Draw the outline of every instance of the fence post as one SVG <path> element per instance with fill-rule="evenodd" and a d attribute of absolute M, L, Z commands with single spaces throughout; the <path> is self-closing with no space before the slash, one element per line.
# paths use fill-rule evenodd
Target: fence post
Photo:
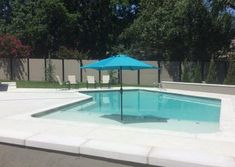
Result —
<path fill-rule="evenodd" d="M 161 81 L 161 64 L 160 60 L 156 62 L 158 62 L 158 69 L 159 67 L 158 72 L 158 83 L 162 82 Z"/>
<path fill-rule="evenodd" d="M 179 82 L 181 82 L 182 69 L 181 64 L 182 66 L 182 62 L 180 60 L 179 65 Z"/>
<path fill-rule="evenodd" d="M 138 70 L 137 73 L 138 85 L 140 85 L 140 70 Z"/>
<path fill-rule="evenodd" d="M 62 58 L 62 77 L 63 83 L 65 80 L 65 76 L 64 63 L 64 58 Z"/>
<path fill-rule="evenodd" d="M 30 69 L 29 58 L 27 58 L 27 76 L 28 82 L 30 79 Z"/>
<path fill-rule="evenodd" d="M 44 57 L 44 70 L 45 82 L 47 79 L 47 66 L 46 57 Z"/>
<path fill-rule="evenodd" d="M 10 80 L 13 80 L 13 58 L 10 58 Z"/>
<path fill-rule="evenodd" d="M 80 68 L 80 82 L 83 82 L 83 70 L 84 69 Z M 80 66 L 81 67 L 83 65 L 82 60 L 79 60 Z"/>
<path fill-rule="evenodd" d="M 118 70 L 118 84 L 122 83 L 120 81 L 120 70 Z"/>
<path fill-rule="evenodd" d="M 201 81 L 204 81 L 205 80 L 204 71 L 204 62 L 202 60 L 201 65 Z"/>
<path fill-rule="evenodd" d="M 101 71 L 100 70 L 98 71 L 99 75 L 99 85 L 101 82 Z"/>

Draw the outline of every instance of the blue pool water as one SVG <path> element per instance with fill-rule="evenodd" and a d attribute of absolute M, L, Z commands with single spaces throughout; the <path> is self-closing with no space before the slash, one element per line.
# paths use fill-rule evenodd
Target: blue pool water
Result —
<path fill-rule="evenodd" d="M 147 128 L 155 129 L 153 128 L 172 130 L 198 133 L 211 132 L 217 131 L 219 126 L 220 110 L 220 100 L 205 98 L 201 98 L 167 93 L 155 92 L 140 90 L 134 90 L 130 91 L 124 91 L 123 96 L 123 121 L 120 120 L 120 91 L 84 92 L 84 93 L 93 97 L 92 100 L 77 104 L 66 106 L 44 115 L 42 117 L 46 118 L 68 120 L 72 121 L 87 122 L 118 125 L 125 126 Z"/>

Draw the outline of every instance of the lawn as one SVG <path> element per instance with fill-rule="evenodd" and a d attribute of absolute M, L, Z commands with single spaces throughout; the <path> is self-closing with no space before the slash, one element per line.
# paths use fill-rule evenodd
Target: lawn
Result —
<path fill-rule="evenodd" d="M 39 81 L 15 81 L 17 85 L 17 88 L 68 88 L 68 85 L 64 85 L 62 86 L 57 83 L 59 82 L 55 82 Z M 71 88 L 84 88 L 86 87 L 86 83 L 79 83 L 75 85 L 71 85 Z M 123 86 L 142 86 L 149 87 L 151 86 L 142 85 L 138 85 L 123 84 Z M 120 84 L 111 84 L 111 87 L 120 87 Z M 99 87 L 99 84 L 96 85 Z M 91 87 L 92 87 L 92 85 L 88 86 Z M 107 87 L 106 85 L 103 87 Z"/>
<path fill-rule="evenodd" d="M 64 85 L 62 86 L 57 83 L 59 82 L 55 82 L 39 81 L 16 81 L 17 87 L 18 88 L 68 88 L 68 85 Z M 75 85 L 71 85 L 71 88 L 84 88 L 86 87 L 86 83 L 79 83 Z M 118 87 L 121 85 L 119 84 L 112 84 L 111 87 Z M 138 86 L 136 85 L 126 85 L 125 83 L 125 86 Z M 93 87 L 93 85 L 89 85 L 89 87 Z M 99 86 L 99 84 L 96 85 Z M 106 85 L 105 86 L 106 88 Z"/>
<path fill-rule="evenodd" d="M 66 88 L 69 86 L 64 84 L 63 86 L 62 86 L 57 83 L 59 82 L 55 82 L 39 81 L 16 81 L 17 87 L 18 88 Z M 83 83 L 80 83 L 76 85 L 71 85 L 71 88 L 79 88 L 79 86 L 84 87 L 87 85 Z"/>

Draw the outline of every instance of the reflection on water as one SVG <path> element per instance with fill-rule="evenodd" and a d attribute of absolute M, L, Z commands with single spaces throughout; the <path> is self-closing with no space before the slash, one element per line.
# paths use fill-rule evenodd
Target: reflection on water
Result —
<path fill-rule="evenodd" d="M 141 116 L 139 116 L 129 115 L 125 114 L 122 121 L 120 118 L 120 114 L 112 114 L 110 115 L 103 115 L 100 117 L 106 118 L 117 121 L 121 123 L 128 124 L 139 123 L 156 122 L 167 122 L 168 119 L 164 118 L 156 117 L 151 115 Z"/>
<path fill-rule="evenodd" d="M 94 98 L 92 100 L 79 104 L 74 104 L 57 109 L 55 112 L 51 112 L 46 115 L 40 116 L 45 118 L 67 120 L 79 122 L 89 122 L 103 124 L 107 124 L 148 128 L 154 128 L 172 130 L 191 132 L 214 132 L 218 130 L 220 113 L 220 101 L 218 100 L 178 95 L 174 94 L 134 90 L 136 91 L 124 91 L 123 96 L 123 122 L 120 118 L 120 91 L 92 92 L 86 93 Z"/>
<path fill-rule="evenodd" d="M 182 96 L 171 94 L 167 94 L 155 92 L 139 91 L 124 91 L 123 96 L 123 113 L 124 117 L 128 115 L 133 117 L 148 118 L 151 116 L 156 118 L 160 118 L 182 120 L 204 121 L 215 122 L 219 122 L 220 110 L 220 100 L 213 100 L 209 99 L 186 96 Z M 96 93 L 87 93 L 92 96 L 95 103 L 93 105 L 83 108 L 83 111 L 90 112 L 97 112 L 103 115 L 120 115 L 120 92 L 116 91 L 109 92 Z"/>

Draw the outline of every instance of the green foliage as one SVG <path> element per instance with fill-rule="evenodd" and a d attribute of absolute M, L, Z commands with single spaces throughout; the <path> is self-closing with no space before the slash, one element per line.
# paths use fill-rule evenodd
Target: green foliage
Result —
<path fill-rule="evenodd" d="M 198 61 L 194 67 L 193 76 L 193 82 L 197 83 L 201 83 L 202 79 L 201 81 L 202 78 L 201 73 L 201 67 L 199 62 Z"/>
<path fill-rule="evenodd" d="M 186 60 L 184 60 L 183 65 L 182 75 L 182 79 L 180 79 L 184 82 L 190 82 L 191 81 L 191 77 L 190 68 L 191 70 L 190 63 Z"/>
<path fill-rule="evenodd" d="M 193 63 L 195 62 L 191 62 L 186 59 L 183 63 L 182 78 L 181 80 L 184 82 L 190 82 L 201 83 L 201 67 L 199 62 Z"/>
<path fill-rule="evenodd" d="M 54 82 L 42 81 L 16 81 L 17 87 L 18 88 L 53 88 L 51 89 L 60 88 L 68 88 L 68 86 L 64 84 L 65 85 L 59 85 L 58 82 Z M 77 88 L 86 87 L 86 86 L 85 82 L 84 84 L 82 83 L 78 83 L 80 84 L 73 84 L 72 83 L 71 88 Z"/>
<path fill-rule="evenodd" d="M 122 19 L 116 17 L 114 10 L 116 4 L 120 4 L 124 7 L 128 7 L 133 1 L 129 0 L 103 0 L 101 1 L 67 0 L 5 0 L 0 2 L 0 34 L 10 33 L 14 35 L 25 44 L 31 46 L 34 56 L 41 57 L 46 55 L 50 52 L 61 52 L 61 47 L 67 48 L 75 53 L 67 54 L 70 58 L 77 57 L 84 57 L 85 53 L 87 58 L 96 58 L 100 59 L 106 56 L 107 51 L 113 54 L 121 52 L 134 55 L 142 59 L 156 59 L 157 56 L 173 60 L 183 61 L 186 57 L 189 61 L 210 60 L 212 55 L 217 56 L 227 50 L 230 42 L 234 35 L 234 30 L 232 27 L 233 18 L 226 11 L 227 6 L 234 4 L 232 0 L 209 0 L 211 7 L 207 7 L 204 0 L 136 0 L 139 5 L 139 13 L 135 16 L 133 16 Z M 53 54 L 53 58 L 60 54 Z M 8 6 L 8 10 L 4 11 L 6 6 Z"/>
<path fill-rule="evenodd" d="M 227 75 L 225 81 L 224 79 L 224 84 L 235 84 L 235 60 L 231 58 L 229 60 L 229 66 Z"/>
<path fill-rule="evenodd" d="M 47 61 L 47 65 L 45 69 L 45 80 L 49 82 L 53 82 L 54 80 L 53 75 L 54 77 L 54 71 L 55 67 L 52 63 L 50 57 Z"/>
<path fill-rule="evenodd" d="M 24 57 L 28 57 L 30 55 L 31 51 L 30 47 L 22 44 L 22 42 L 16 38 L 17 37 L 10 35 L 6 34 L 1 36 L 0 37 L 0 58 L 3 57 L 9 58 Z"/>
<path fill-rule="evenodd" d="M 6 19 L 2 17 L 0 12 L 0 34 L 5 33 L 14 34 L 25 43 L 32 46 L 34 55 L 41 57 L 46 55 L 50 52 L 56 52 L 62 46 L 84 53 L 88 53 L 89 57 L 96 58 L 104 57 L 107 50 L 109 50 L 117 38 L 116 38 L 125 27 L 126 26 L 131 23 L 130 20 L 120 21 L 113 16 L 113 3 L 109 0 L 101 1 L 97 1 L 69 0 L 71 1 L 63 0 L 26 0 L 28 1 L 11 0 L 11 5 L 10 22 L 6 23 Z M 4 5 L 0 3 L 0 8 Z"/>
<path fill-rule="evenodd" d="M 214 60 L 214 58 L 212 58 L 210 62 L 210 63 L 206 79 L 206 83 L 210 83 L 214 84 L 217 83 L 217 73 L 216 64 Z"/>
<path fill-rule="evenodd" d="M 210 60 L 211 55 L 217 55 L 225 50 L 229 47 L 230 40 L 233 38 L 234 32 L 232 28 L 232 16 L 225 12 L 225 6 L 218 8 L 216 7 L 217 3 L 212 3 L 212 9 L 210 10 L 205 6 L 203 0 L 196 0 L 192 1 L 188 0 L 148 0 L 146 1 L 141 1 L 141 10 L 139 16 L 130 27 L 125 30 L 120 37 L 123 41 L 127 42 L 126 46 L 134 45 L 141 46 L 141 48 L 145 48 L 154 52 L 158 52 L 163 53 L 164 57 L 173 60 L 183 60 L 186 58 L 189 60 Z M 155 53 L 151 55 L 155 57 Z"/>
<path fill-rule="evenodd" d="M 134 51 L 133 48 L 127 48 L 122 44 L 116 44 L 118 45 L 114 45 L 111 49 L 111 55 L 120 54 L 120 53 L 125 54 L 134 55 Z"/>
<path fill-rule="evenodd" d="M 57 52 L 56 54 L 58 55 L 55 57 L 64 58 L 71 58 L 80 60 L 85 59 L 89 58 L 88 57 L 88 53 L 83 53 L 79 51 L 76 49 L 69 49 L 63 46 L 61 46 Z"/>

